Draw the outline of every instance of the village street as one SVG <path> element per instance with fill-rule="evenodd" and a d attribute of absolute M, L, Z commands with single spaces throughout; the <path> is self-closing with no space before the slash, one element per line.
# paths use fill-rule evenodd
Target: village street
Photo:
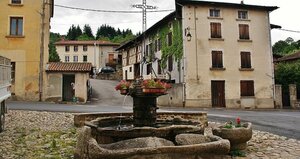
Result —
<path fill-rule="evenodd" d="M 242 121 L 249 121 L 253 123 L 254 129 L 264 131 L 270 132 L 278 135 L 285 136 L 291 138 L 300 139 L 300 125 L 298 121 L 300 121 L 300 111 L 298 110 L 238 110 L 227 109 L 189 108 L 172 108 L 160 107 L 157 111 L 180 111 L 184 112 L 191 111 L 195 112 L 200 111 L 204 111 L 208 113 L 208 121 L 219 122 L 234 121 L 236 117 L 240 117 Z M 60 112 L 85 113 L 90 112 L 132 112 L 132 101 L 131 97 L 126 97 L 126 99 L 116 91 L 114 89 L 115 85 L 119 82 L 116 81 L 102 80 L 90 80 L 93 88 L 93 96 L 90 102 L 84 105 L 78 104 L 57 104 L 49 103 L 17 102 L 9 102 L 8 105 L 9 109 L 16 110 L 26 110 L 41 111 Z"/>

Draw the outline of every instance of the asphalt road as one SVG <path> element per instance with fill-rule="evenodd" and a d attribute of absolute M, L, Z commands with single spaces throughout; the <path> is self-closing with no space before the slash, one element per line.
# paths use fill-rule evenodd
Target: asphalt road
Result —
<path fill-rule="evenodd" d="M 300 110 L 238 110 L 219 109 L 187 108 L 170 108 L 162 107 L 157 111 L 163 111 L 198 112 L 203 111 L 208 113 L 208 121 L 224 122 L 232 120 L 233 121 L 238 117 L 240 117 L 242 122 L 248 121 L 253 123 L 253 128 L 257 130 L 267 131 L 276 134 L 284 136 L 291 138 L 300 139 Z M 114 90 L 115 85 L 119 82 L 115 81 L 99 80 L 90 80 L 93 88 L 93 95 L 91 101 L 86 104 L 82 105 L 78 104 L 57 104 L 51 103 L 29 102 L 18 102 L 12 101 L 8 102 L 9 109 L 26 110 L 44 111 L 65 112 L 82 113 L 97 112 L 132 112 L 132 97 L 125 97 L 119 94 L 119 92 Z"/>

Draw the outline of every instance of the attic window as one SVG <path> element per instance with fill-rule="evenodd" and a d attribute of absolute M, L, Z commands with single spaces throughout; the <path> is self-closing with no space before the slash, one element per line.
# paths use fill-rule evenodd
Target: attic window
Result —
<path fill-rule="evenodd" d="M 219 18 L 221 16 L 220 13 L 220 9 L 210 9 L 209 12 L 209 17 L 215 17 Z"/>
<path fill-rule="evenodd" d="M 238 19 L 248 19 L 248 11 L 238 11 Z"/>

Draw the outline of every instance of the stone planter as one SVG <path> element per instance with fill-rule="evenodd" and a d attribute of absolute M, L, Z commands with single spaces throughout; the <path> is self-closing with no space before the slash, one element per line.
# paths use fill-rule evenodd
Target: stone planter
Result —
<path fill-rule="evenodd" d="M 246 123 L 241 126 L 243 127 L 233 128 L 224 128 L 224 126 L 216 127 L 212 129 L 213 135 L 219 136 L 220 137 L 224 139 L 228 139 L 230 142 L 231 150 L 237 150 L 235 149 L 241 150 L 246 149 L 247 145 L 247 141 L 249 141 L 252 137 L 252 124 L 250 123 Z"/>

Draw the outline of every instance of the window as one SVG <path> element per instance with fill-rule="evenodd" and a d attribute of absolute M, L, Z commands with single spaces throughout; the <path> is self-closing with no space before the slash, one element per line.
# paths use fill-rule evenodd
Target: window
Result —
<path fill-rule="evenodd" d="M 70 50 L 70 46 L 65 46 L 65 52 L 69 52 Z"/>
<path fill-rule="evenodd" d="M 251 68 L 251 56 L 250 52 L 241 52 L 241 68 Z"/>
<path fill-rule="evenodd" d="M 88 49 L 87 45 L 83 45 L 83 51 L 87 51 Z"/>
<path fill-rule="evenodd" d="M 212 68 L 223 68 L 223 62 L 222 55 L 222 51 L 212 51 Z"/>
<path fill-rule="evenodd" d="M 167 43 L 168 41 L 168 46 L 171 46 L 172 44 L 172 32 L 169 32 L 167 36 L 167 41 L 168 39 Z"/>
<path fill-rule="evenodd" d="M 87 62 L 87 55 L 83 55 L 83 62 Z"/>
<path fill-rule="evenodd" d="M 246 24 L 239 24 L 239 38 L 245 40 L 249 40 L 250 39 L 249 34 L 249 26 Z"/>
<path fill-rule="evenodd" d="M 161 41 L 161 39 L 157 39 L 159 40 L 156 42 L 158 42 L 158 46 L 156 47 L 158 47 L 158 51 L 162 50 L 161 49 L 161 44 L 162 46 Z"/>
<path fill-rule="evenodd" d="M 238 11 L 238 19 L 248 19 L 248 11 Z"/>
<path fill-rule="evenodd" d="M 212 23 L 210 24 L 211 26 L 211 38 L 221 38 L 222 37 L 221 34 L 221 23 Z"/>
<path fill-rule="evenodd" d="M 77 52 L 78 50 L 78 45 L 75 45 L 74 48 L 74 52 Z"/>
<path fill-rule="evenodd" d="M 209 13 L 210 15 L 208 16 L 213 17 L 220 17 L 220 9 L 210 9 Z"/>
<path fill-rule="evenodd" d="M 129 72 L 132 72 L 132 67 L 129 67 Z"/>
<path fill-rule="evenodd" d="M 148 64 L 147 65 L 147 75 L 149 75 L 152 71 L 152 63 Z"/>
<path fill-rule="evenodd" d="M 22 36 L 23 34 L 23 17 L 10 17 L 10 35 L 15 36 Z"/>
<path fill-rule="evenodd" d="M 11 62 L 11 67 L 12 65 L 11 70 L 11 78 L 13 84 L 15 81 L 16 65 L 16 63 L 15 62 Z"/>
<path fill-rule="evenodd" d="M 11 3 L 14 4 L 21 4 L 21 0 L 11 0 Z"/>
<path fill-rule="evenodd" d="M 162 74 L 161 64 L 161 60 L 158 60 L 158 65 L 157 68 L 158 66 L 157 71 L 158 74 Z"/>
<path fill-rule="evenodd" d="M 155 40 L 154 45 L 154 51 L 157 52 L 158 50 L 158 40 Z"/>
<path fill-rule="evenodd" d="M 241 96 L 254 96 L 254 81 L 252 80 L 243 80 L 241 81 L 240 82 L 240 86 Z"/>
<path fill-rule="evenodd" d="M 76 55 L 74 56 L 73 57 L 73 62 L 78 62 L 78 56 Z"/>
<path fill-rule="evenodd" d="M 168 71 L 170 71 L 170 73 L 173 69 L 173 57 L 171 54 L 168 58 Z"/>
<path fill-rule="evenodd" d="M 69 56 L 65 56 L 65 62 L 69 62 Z"/>
<path fill-rule="evenodd" d="M 145 52 L 145 56 L 148 56 L 149 52 L 149 45 L 146 45 L 146 46 L 145 50 L 146 48 Z"/>

